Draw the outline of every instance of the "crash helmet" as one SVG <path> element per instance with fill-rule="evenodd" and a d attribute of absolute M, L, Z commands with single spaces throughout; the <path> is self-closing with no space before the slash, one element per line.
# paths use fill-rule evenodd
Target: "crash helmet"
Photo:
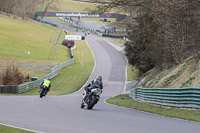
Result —
<path fill-rule="evenodd" d="M 50 78 L 47 78 L 43 79 L 43 81 L 48 80 L 50 80 Z"/>
<path fill-rule="evenodd" d="M 98 76 L 97 79 L 98 80 L 102 81 L 102 76 Z"/>

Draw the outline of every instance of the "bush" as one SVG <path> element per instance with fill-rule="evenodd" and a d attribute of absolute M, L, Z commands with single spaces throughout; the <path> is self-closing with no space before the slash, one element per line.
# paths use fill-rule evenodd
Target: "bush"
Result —
<path fill-rule="evenodd" d="M 12 68 L 8 67 L 7 68 L 5 72 L 3 73 L 2 84 L 5 85 L 18 85 L 22 83 L 23 83 L 24 77 L 22 73 L 20 72 L 19 72 L 18 68 L 13 66 Z"/>

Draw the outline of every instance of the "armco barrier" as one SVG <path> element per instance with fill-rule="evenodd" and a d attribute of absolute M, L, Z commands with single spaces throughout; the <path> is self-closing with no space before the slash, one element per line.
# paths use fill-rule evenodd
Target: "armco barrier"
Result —
<path fill-rule="evenodd" d="M 167 106 L 185 108 L 200 108 L 200 88 L 194 87 L 190 87 L 192 88 L 134 88 L 130 89 L 130 97 L 139 102 L 143 102 L 147 103 L 160 105 Z"/>
<path fill-rule="evenodd" d="M 102 37 L 106 37 L 117 38 L 121 38 L 121 39 L 127 36 L 122 36 L 114 35 L 106 34 L 102 34 Z"/>
<path fill-rule="evenodd" d="M 58 75 L 59 73 L 59 69 L 61 69 L 65 67 L 74 63 L 74 58 L 71 59 L 60 64 L 55 66 L 51 69 L 51 73 L 48 74 L 43 77 L 40 78 L 34 81 L 24 84 L 19 86 L 19 90 L 18 93 L 22 93 L 26 91 L 30 90 L 40 85 L 44 78 L 45 79 L 50 78 L 50 79 Z"/>

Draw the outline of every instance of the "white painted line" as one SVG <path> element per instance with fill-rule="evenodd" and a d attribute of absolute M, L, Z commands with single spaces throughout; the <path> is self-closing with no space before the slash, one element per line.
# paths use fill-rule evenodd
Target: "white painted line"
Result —
<path fill-rule="evenodd" d="M 83 59 L 84 57 L 83 52 L 83 48 L 81 54 L 82 55 L 81 62 L 81 66 L 83 66 Z"/>
<path fill-rule="evenodd" d="M 126 91 L 127 78 L 127 71 L 128 63 L 127 63 L 125 71 L 125 78 L 126 76 L 125 81 L 124 89 L 123 93 L 127 92 Z"/>
<path fill-rule="evenodd" d="M 19 127 L 6 124 L 2 123 L 0 123 L 0 125 L 2 125 L 14 128 L 28 131 L 38 133 L 45 133 L 43 132 L 37 131 L 29 129 Z"/>
<path fill-rule="evenodd" d="M 126 92 L 127 76 L 127 73 L 128 61 L 125 62 L 127 62 L 125 72 L 125 83 L 124 88 L 122 93 L 114 95 L 114 96 L 110 98 L 112 98 L 118 95 L 123 94 Z M 116 49 L 120 52 L 124 49 L 120 47 L 115 45 L 112 43 L 104 39 L 104 41 L 105 41 Z M 104 98 L 104 103 L 109 104 L 105 101 L 108 99 L 111 99 L 109 98 L 105 99 Z"/>
<path fill-rule="evenodd" d="M 104 99 L 104 103 L 107 104 L 112 105 L 114 104 L 110 104 L 106 102 L 106 100 L 114 97 L 121 94 L 124 94 L 126 91 L 127 77 L 127 73 L 128 61 L 127 63 L 125 71 L 125 74 L 126 78 L 125 79 L 125 83 L 124 87 L 123 92 L 115 95 L 109 98 Z M 117 106 L 119 105 L 114 105 Z M 123 107 L 122 105 L 121 107 Z M 126 108 L 125 106 L 124 108 Z"/>
<path fill-rule="evenodd" d="M 108 41 L 105 41 L 112 46 L 117 50 L 121 52 L 122 50 L 122 48 L 118 46 L 117 46 L 112 43 Z"/>

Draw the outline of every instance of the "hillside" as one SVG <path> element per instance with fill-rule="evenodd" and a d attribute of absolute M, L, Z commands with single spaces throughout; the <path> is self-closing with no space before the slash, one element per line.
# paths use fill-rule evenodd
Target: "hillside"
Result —
<path fill-rule="evenodd" d="M 94 5 L 94 4 L 86 2 L 75 1 L 71 0 L 59 0 L 59 1 L 58 3 L 54 3 L 54 7 L 57 7 L 53 9 L 48 10 L 50 11 L 59 12 L 57 11 L 64 12 L 87 12 L 85 9 Z"/>
<path fill-rule="evenodd" d="M 55 42 L 60 31 L 60 29 L 49 25 L 43 24 L 30 20 L 13 19 L 9 17 L 0 14 L 0 48 L 1 46 L 0 53 L 0 77 L 7 66 L 16 66 L 25 74 L 34 74 L 34 76 L 41 76 L 49 72 L 52 66 L 59 63 L 69 59 L 70 58 L 68 49 L 61 45 L 59 45 L 54 57 L 52 59 L 52 54 L 55 46 Z M 64 38 L 64 31 L 63 33 L 59 43 L 61 43 Z"/>
<path fill-rule="evenodd" d="M 199 59 L 192 57 L 190 57 L 183 62 L 176 66 L 168 66 L 164 67 L 161 69 L 155 68 L 146 73 L 139 81 L 137 87 L 152 88 L 175 88 L 194 87 L 199 87 L 200 85 L 200 63 Z"/>

